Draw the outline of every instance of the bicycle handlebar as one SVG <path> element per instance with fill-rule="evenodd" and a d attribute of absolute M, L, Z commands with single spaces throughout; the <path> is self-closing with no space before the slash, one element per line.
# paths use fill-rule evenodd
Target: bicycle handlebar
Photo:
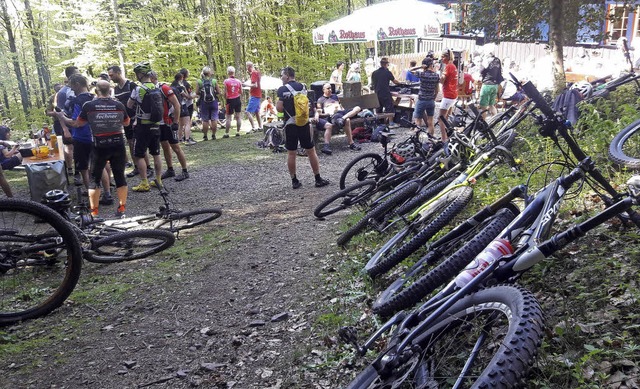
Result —
<path fill-rule="evenodd" d="M 520 83 L 520 82 L 513 73 L 508 73 L 516 86 L 520 86 L 524 91 L 527 96 L 531 99 L 547 118 L 551 118 L 555 117 L 555 112 L 548 104 L 534 85 L 529 80 L 524 84 Z"/>

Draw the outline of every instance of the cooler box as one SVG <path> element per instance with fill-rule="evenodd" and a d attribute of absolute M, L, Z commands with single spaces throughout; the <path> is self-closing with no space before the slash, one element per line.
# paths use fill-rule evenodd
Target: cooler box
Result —
<path fill-rule="evenodd" d="M 44 194 L 50 190 L 57 189 L 66 190 L 67 186 L 67 182 L 66 171 L 64 161 L 60 160 L 58 161 L 35 163 L 25 165 L 30 192 L 32 201 L 41 202 Z"/>

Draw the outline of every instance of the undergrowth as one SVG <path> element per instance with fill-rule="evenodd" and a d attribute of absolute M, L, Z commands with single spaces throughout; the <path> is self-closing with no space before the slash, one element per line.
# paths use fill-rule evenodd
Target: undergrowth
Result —
<path fill-rule="evenodd" d="M 535 294 L 542 305 L 546 319 L 546 332 L 540 354 L 527 382 L 530 388 L 597 388 L 640 387 L 640 314 L 636 309 L 640 295 L 638 276 L 640 249 L 638 231 L 613 219 L 536 266 L 523 277 L 521 283 Z M 341 326 L 354 326 L 358 329 L 360 345 L 385 322 L 371 313 L 371 302 L 387 286 L 387 282 L 371 282 L 361 270 L 371 253 L 390 236 L 369 232 L 355 237 L 340 254 L 345 258 L 337 276 L 331 277 L 342 296 L 326 309 L 333 315 L 324 317 L 323 331 L 334 336 Z M 538 134 L 538 127 L 532 119 L 526 119 L 518 128 L 518 137 L 513 148 L 514 154 L 524 161 L 516 173 L 504 165 L 492 170 L 475 185 L 473 203 L 467 207 L 466 214 L 494 201 L 516 185 L 530 183 L 530 194 L 568 170 L 558 165 L 543 165 L 564 160 L 559 148 L 553 141 Z M 577 142 L 616 189 L 624 190 L 624 183 L 633 173 L 611 163 L 607 158 L 608 143 L 623 128 L 640 118 L 639 101 L 632 86 L 625 86 L 612 93 L 608 99 L 598 99 L 580 106 L 581 116 L 572 133 Z M 602 209 L 602 203 L 587 186 L 571 192 L 564 204 L 555 228 L 564 229 Z M 377 352 L 371 352 L 364 358 L 354 356 L 353 347 L 337 341 L 327 357 L 332 362 L 328 364 L 343 385 L 374 359 Z M 359 212 L 349 216 L 343 224 L 343 231 L 364 215 Z M 376 351 L 381 351 L 385 343 L 383 339 L 377 343 Z M 564 142 L 560 141 L 559 146 L 567 151 Z M 348 298 L 356 294 L 358 299 Z"/>

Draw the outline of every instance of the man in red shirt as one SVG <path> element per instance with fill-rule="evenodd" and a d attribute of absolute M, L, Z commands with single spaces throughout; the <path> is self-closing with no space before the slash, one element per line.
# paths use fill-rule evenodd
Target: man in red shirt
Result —
<path fill-rule="evenodd" d="M 458 96 L 458 74 L 456 66 L 453 63 L 453 51 L 446 48 L 442 54 L 442 61 L 445 65 L 444 71 L 442 73 L 441 78 L 441 82 L 443 85 L 443 98 L 440 104 L 440 113 L 439 117 L 443 116 L 447 117 L 449 111 L 455 103 Z M 441 129 L 446 128 L 443 122 L 439 118 L 439 124 Z M 442 141 L 444 142 L 448 140 L 445 135 L 443 135 Z M 442 134 L 446 134 L 444 130 L 442 130 Z"/>
<path fill-rule="evenodd" d="M 250 76 L 250 80 L 246 83 L 250 85 L 250 97 L 246 108 L 246 112 L 253 131 L 262 131 L 262 124 L 260 114 L 260 100 L 262 96 L 262 92 L 260 84 L 261 75 L 252 62 L 248 61 L 246 64 L 247 70 Z M 257 122 L 257 127 L 254 126 L 252 115 L 254 115 Z"/>

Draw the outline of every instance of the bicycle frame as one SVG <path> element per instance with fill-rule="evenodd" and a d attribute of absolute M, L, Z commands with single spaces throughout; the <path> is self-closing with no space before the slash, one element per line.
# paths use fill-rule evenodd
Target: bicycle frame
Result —
<path fill-rule="evenodd" d="M 493 158 L 496 153 L 500 152 L 505 155 L 511 155 L 507 149 L 501 146 L 495 146 L 492 150 L 481 155 L 463 172 L 450 184 L 434 197 L 426 202 L 406 217 L 409 222 L 420 222 L 429 216 L 428 210 L 430 209 L 432 204 L 450 192 L 460 187 L 474 185 L 478 177 L 484 174 L 500 162 L 499 159 Z"/>

